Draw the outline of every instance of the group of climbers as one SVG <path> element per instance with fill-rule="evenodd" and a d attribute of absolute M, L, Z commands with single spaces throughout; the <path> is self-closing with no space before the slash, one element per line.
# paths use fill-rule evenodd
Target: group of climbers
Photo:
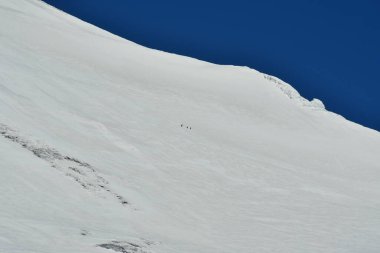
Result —
<path fill-rule="evenodd" d="M 191 126 L 186 126 L 186 128 L 187 129 L 191 130 L 192 129 Z M 181 128 L 184 127 L 185 127 L 183 124 L 181 124 Z"/>

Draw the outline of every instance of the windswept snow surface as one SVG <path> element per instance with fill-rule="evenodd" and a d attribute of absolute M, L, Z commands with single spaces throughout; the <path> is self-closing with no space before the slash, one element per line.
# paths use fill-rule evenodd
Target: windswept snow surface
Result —
<path fill-rule="evenodd" d="M 0 0 L 0 252 L 8 253 L 115 252 L 165 253 L 298 252 L 343 252 L 370 253 L 380 252 L 380 136 L 378 132 L 362 127 L 326 110 L 319 100 L 307 101 L 289 85 L 275 78 L 247 68 L 217 65 L 145 48 L 104 31 L 61 12 L 38 0 Z"/>

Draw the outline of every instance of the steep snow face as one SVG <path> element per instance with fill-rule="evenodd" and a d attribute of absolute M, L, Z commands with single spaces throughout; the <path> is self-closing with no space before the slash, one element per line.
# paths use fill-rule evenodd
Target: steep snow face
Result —
<path fill-rule="evenodd" d="M 74 18 L 36 0 L 0 0 L 0 252 L 134 252 L 181 253 L 263 252 L 380 252 L 380 133 L 355 124 L 325 110 L 320 100 L 306 101 L 290 86 L 275 78 L 247 68 L 218 65 L 144 48 Z"/>

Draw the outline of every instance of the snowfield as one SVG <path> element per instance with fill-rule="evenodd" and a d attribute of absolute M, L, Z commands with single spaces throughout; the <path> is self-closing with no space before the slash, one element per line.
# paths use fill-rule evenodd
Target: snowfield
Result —
<path fill-rule="evenodd" d="M 146 48 L 90 25 L 37 0 L 0 0 L 0 253 L 113 253 L 229 253 L 233 252 L 282 253 L 376 253 L 380 251 L 380 132 L 360 126 L 324 109 L 323 103 L 318 100 L 308 101 L 289 85 L 276 78 L 245 67 L 222 66 Z"/>

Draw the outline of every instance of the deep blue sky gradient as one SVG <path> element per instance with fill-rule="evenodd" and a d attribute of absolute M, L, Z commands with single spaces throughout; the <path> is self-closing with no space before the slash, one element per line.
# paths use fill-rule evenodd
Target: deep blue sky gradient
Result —
<path fill-rule="evenodd" d="M 164 0 L 160 1 L 146 0 L 43 0 L 48 3 L 68 13 L 127 39 L 148 47 L 222 64 L 239 65 L 247 66 L 278 77 L 289 83 L 308 99 L 317 98 L 321 99 L 329 110 L 342 115 L 348 119 L 363 125 L 380 131 L 380 76 L 380 31 L 380 0 L 291 0 L 287 1 L 277 0 L 264 0 L 258 1 L 250 0 L 200 0 L 184 1 Z"/>

